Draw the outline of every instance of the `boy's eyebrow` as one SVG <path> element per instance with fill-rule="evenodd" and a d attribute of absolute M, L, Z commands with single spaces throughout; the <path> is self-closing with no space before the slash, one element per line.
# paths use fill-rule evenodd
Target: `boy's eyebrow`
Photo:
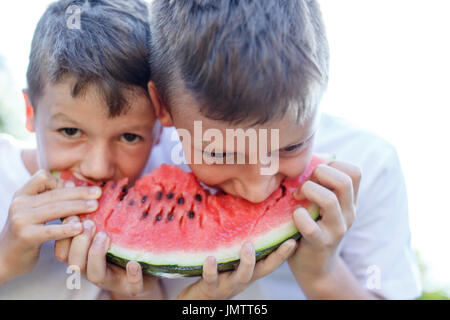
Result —
<path fill-rule="evenodd" d="M 310 130 L 306 136 L 306 138 L 302 137 L 303 138 L 299 139 L 292 143 L 288 144 L 285 146 L 280 146 L 279 150 L 293 146 L 295 146 L 306 142 L 315 134 L 317 130 Z"/>
<path fill-rule="evenodd" d="M 149 129 L 150 124 L 138 124 L 136 125 L 128 126 L 127 125 L 126 130 L 130 131 L 134 131 L 147 130 Z"/>
<path fill-rule="evenodd" d="M 63 113 L 59 112 L 51 116 L 51 120 L 61 120 L 71 122 L 74 124 L 78 125 L 80 124 L 76 121 L 70 118 L 66 115 Z"/>

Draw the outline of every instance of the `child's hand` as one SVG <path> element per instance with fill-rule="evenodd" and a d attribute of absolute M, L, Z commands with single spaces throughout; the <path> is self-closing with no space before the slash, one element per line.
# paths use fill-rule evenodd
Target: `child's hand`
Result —
<path fill-rule="evenodd" d="M 44 223 L 76 214 L 96 211 L 98 204 L 96 200 L 100 195 L 100 190 L 86 187 L 78 188 L 63 188 L 63 183 L 46 171 L 42 170 L 35 174 L 23 188 L 16 192 L 9 209 L 9 214 L 5 226 L 0 235 L 0 282 L 3 283 L 32 270 L 38 259 L 41 246 L 44 242 L 72 237 L 82 232 L 82 227 L 81 223 L 70 224 L 46 225 Z"/>
<path fill-rule="evenodd" d="M 272 272 L 280 266 L 293 252 L 296 246 L 296 241 L 291 239 L 285 242 L 275 251 L 262 260 L 255 264 L 255 253 L 252 243 L 248 242 L 244 244 L 241 250 L 241 256 L 239 265 L 235 271 L 218 274 L 216 261 L 214 257 L 208 257 L 203 266 L 203 273 L 202 278 L 182 291 L 177 299 L 196 299 L 201 300 L 212 299 L 216 300 L 221 299 L 229 299 L 236 295 L 245 289 L 254 281 Z"/>
<path fill-rule="evenodd" d="M 361 175 L 360 169 L 350 164 L 343 162 L 334 161 L 328 165 L 319 165 L 312 174 L 311 181 L 307 181 L 294 195 L 298 200 L 306 199 L 320 206 L 321 219 L 317 222 L 312 219 L 306 209 L 300 208 L 294 212 L 294 221 L 298 230 L 303 236 L 294 255 L 289 260 L 290 266 L 300 285 L 325 278 L 336 268 L 338 261 L 337 248 L 341 240 L 354 221 L 356 210 L 356 201 Z"/>
<path fill-rule="evenodd" d="M 57 259 L 69 265 L 76 265 L 89 281 L 95 284 L 101 288 L 110 292 L 113 298 L 124 299 L 128 298 L 159 299 L 163 297 L 158 284 L 158 278 L 150 276 L 143 276 L 141 267 L 139 263 L 132 261 L 128 263 L 125 270 L 117 266 L 107 263 L 106 259 L 106 255 L 110 245 L 108 236 L 103 232 L 95 233 L 95 223 L 90 220 L 83 221 L 84 232 L 70 240 L 70 239 L 61 240 L 55 242 L 55 255 Z M 65 220 L 64 224 L 79 223 L 79 218 L 75 216 Z"/>

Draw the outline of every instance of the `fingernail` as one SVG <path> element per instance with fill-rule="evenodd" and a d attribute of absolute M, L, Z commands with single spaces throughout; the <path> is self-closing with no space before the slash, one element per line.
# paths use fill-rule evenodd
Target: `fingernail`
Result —
<path fill-rule="evenodd" d="M 207 263 L 211 266 L 215 266 L 216 262 L 216 259 L 213 257 L 211 256 L 207 258 Z"/>
<path fill-rule="evenodd" d="M 294 210 L 293 214 L 298 216 L 299 215 L 303 214 L 306 210 L 306 209 L 302 207 L 298 207 L 298 208 Z"/>
<path fill-rule="evenodd" d="M 295 247 L 295 242 L 291 241 L 287 244 L 287 248 L 286 251 L 287 255 L 290 255 L 291 254 Z"/>
<path fill-rule="evenodd" d="M 103 232 L 99 232 L 96 236 L 94 240 L 94 245 L 98 248 L 100 249 L 101 248 L 104 246 L 106 238 L 106 234 Z"/>
<path fill-rule="evenodd" d="M 72 217 L 67 218 L 65 221 L 65 223 L 70 224 L 78 223 L 79 222 L 79 218 L 77 217 L 72 216 Z"/>
<path fill-rule="evenodd" d="M 131 263 L 130 265 L 129 263 L 128 269 L 130 274 L 134 276 L 136 276 L 138 273 L 138 267 L 137 263 Z"/>
<path fill-rule="evenodd" d="M 82 223 L 78 222 L 76 223 L 72 223 L 70 224 L 70 228 L 75 232 L 81 232 L 83 230 L 83 226 Z"/>
<path fill-rule="evenodd" d="M 98 187 L 93 187 L 89 189 L 89 193 L 93 195 L 100 195 L 101 193 L 101 189 Z"/>
<path fill-rule="evenodd" d="M 64 185 L 66 188 L 71 188 L 75 187 L 75 183 L 72 181 L 66 181 Z"/>
<path fill-rule="evenodd" d="M 90 235 L 92 232 L 94 228 L 95 224 L 94 222 L 90 220 L 87 220 L 83 222 L 84 232 L 85 234 Z"/>
<path fill-rule="evenodd" d="M 251 243 L 247 243 L 246 246 L 245 250 L 246 254 L 251 255 L 253 254 L 253 245 Z"/>
<path fill-rule="evenodd" d="M 91 209 L 96 209 L 98 205 L 98 201 L 96 200 L 90 200 L 86 202 L 86 205 Z"/>

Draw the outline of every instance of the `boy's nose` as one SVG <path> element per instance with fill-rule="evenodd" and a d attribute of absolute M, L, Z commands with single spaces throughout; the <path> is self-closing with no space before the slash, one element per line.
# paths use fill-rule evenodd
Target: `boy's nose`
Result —
<path fill-rule="evenodd" d="M 98 181 L 105 181 L 110 180 L 115 178 L 114 176 L 115 172 L 114 171 L 113 158 L 107 146 L 96 146 L 91 148 L 88 153 L 85 154 L 80 166 L 80 173 L 85 177 L 91 180 Z"/>
<path fill-rule="evenodd" d="M 256 203 L 261 202 L 268 198 L 278 187 L 281 181 L 277 175 L 261 175 L 260 168 L 256 165 L 251 166 L 247 166 L 247 168 L 243 169 L 244 172 L 240 178 L 236 180 L 235 187 L 235 191 L 237 195 L 251 202 Z"/>

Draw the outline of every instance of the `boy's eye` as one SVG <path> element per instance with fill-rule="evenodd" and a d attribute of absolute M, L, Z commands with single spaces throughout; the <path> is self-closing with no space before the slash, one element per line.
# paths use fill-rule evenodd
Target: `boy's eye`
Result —
<path fill-rule="evenodd" d="M 294 152 L 299 150 L 303 147 L 304 143 L 304 142 L 298 144 L 289 146 L 284 148 L 280 150 L 281 153 L 290 154 L 294 153 Z"/>
<path fill-rule="evenodd" d="M 59 130 L 64 136 L 72 138 L 76 138 L 80 136 L 82 131 L 76 128 L 63 128 Z"/>
<path fill-rule="evenodd" d="M 141 139 L 141 137 L 135 134 L 127 133 L 123 134 L 122 133 L 121 140 L 127 143 L 129 143 L 133 144 L 139 142 Z"/>
<path fill-rule="evenodd" d="M 230 154 L 226 153 L 221 153 L 211 152 L 203 151 L 204 154 L 209 157 L 214 158 L 225 158 Z"/>
<path fill-rule="evenodd" d="M 288 152 L 293 151 L 299 148 L 304 144 L 302 143 L 299 144 L 290 146 L 289 146 L 285 148 L 283 148 L 283 152 L 284 151 Z"/>

